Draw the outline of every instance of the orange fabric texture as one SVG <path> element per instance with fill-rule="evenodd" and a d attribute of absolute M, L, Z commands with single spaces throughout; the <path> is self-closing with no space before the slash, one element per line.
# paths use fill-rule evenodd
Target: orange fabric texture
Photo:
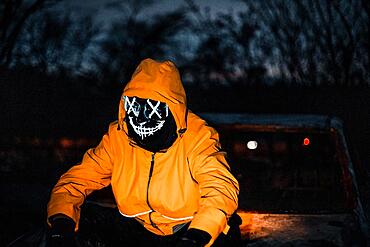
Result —
<path fill-rule="evenodd" d="M 73 167 L 62 176 L 52 191 L 50 200 L 48 204 L 48 217 L 61 213 L 71 217 L 76 223 L 77 228 L 80 215 L 80 207 L 88 194 L 111 184 L 118 208 L 122 215 L 129 217 L 134 217 L 150 231 L 159 235 L 171 235 L 175 226 L 191 221 L 190 227 L 206 231 L 213 237 L 210 243 L 226 228 L 228 217 L 236 210 L 239 187 L 237 180 L 232 176 L 225 158 L 225 153 L 221 151 L 218 134 L 214 129 L 208 126 L 206 122 L 186 108 L 186 95 L 177 69 L 173 63 L 168 61 L 162 63 L 149 59 L 144 59 L 138 67 L 123 92 L 123 96 L 136 96 L 142 98 L 148 98 L 166 103 L 174 116 L 177 126 L 178 137 L 170 148 L 154 154 L 136 145 L 127 135 L 127 127 L 124 119 L 125 115 L 123 97 L 120 100 L 118 121 L 111 123 L 108 131 L 103 137 L 98 146 L 86 152 L 81 163 Z"/>

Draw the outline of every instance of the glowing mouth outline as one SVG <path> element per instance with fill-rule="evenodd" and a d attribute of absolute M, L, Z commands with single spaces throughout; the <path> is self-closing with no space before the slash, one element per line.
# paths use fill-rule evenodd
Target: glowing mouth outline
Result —
<path fill-rule="evenodd" d="M 129 117 L 129 122 L 136 134 L 137 134 L 140 136 L 142 140 L 148 136 L 150 136 L 152 135 L 163 127 L 165 120 L 160 121 L 156 122 L 158 123 L 155 127 L 151 128 L 147 128 L 142 126 L 146 123 L 140 123 L 140 126 L 136 126 L 133 122 L 133 117 Z"/>

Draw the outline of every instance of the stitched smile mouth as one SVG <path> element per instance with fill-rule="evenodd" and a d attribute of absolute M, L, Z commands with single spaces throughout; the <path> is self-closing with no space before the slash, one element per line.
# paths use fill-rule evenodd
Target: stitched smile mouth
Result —
<path fill-rule="evenodd" d="M 147 137 L 152 135 L 163 127 L 165 121 L 157 121 L 157 125 L 156 126 L 151 128 L 150 127 L 146 127 L 142 126 L 146 123 L 142 123 L 138 125 L 138 126 L 134 124 L 133 119 L 132 117 L 129 117 L 129 120 L 130 124 L 137 135 L 138 135 L 143 139 Z"/>

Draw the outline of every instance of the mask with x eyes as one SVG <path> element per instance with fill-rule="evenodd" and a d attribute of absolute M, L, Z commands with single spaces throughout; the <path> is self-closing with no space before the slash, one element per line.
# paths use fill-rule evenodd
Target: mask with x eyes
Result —
<path fill-rule="evenodd" d="M 128 134 L 138 145 L 147 150 L 154 152 L 169 148 L 177 137 L 176 132 L 176 124 L 172 114 L 166 103 L 149 99 L 144 99 L 137 97 L 132 97 L 124 96 L 124 107 L 126 112 L 126 116 L 125 120 L 128 128 Z"/>

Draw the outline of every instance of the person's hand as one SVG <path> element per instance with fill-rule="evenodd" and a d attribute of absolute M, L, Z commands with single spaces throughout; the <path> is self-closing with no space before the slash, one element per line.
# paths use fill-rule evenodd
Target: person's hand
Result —
<path fill-rule="evenodd" d="M 53 217 L 49 220 L 51 224 L 51 227 L 49 235 L 48 247 L 71 247 L 75 246 L 74 241 L 75 233 L 74 235 L 75 223 L 70 217 L 63 215 L 58 215 L 54 217 Z"/>
<path fill-rule="evenodd" d="M 204 246 L 210 241 L 211 237 L 212 236 L 208 233 L 204 231 L 197 229 L 191 228 L 182 236 L 180 238 L 177 244 L 176 243 L 176 247 L 200 247 Z"/>

